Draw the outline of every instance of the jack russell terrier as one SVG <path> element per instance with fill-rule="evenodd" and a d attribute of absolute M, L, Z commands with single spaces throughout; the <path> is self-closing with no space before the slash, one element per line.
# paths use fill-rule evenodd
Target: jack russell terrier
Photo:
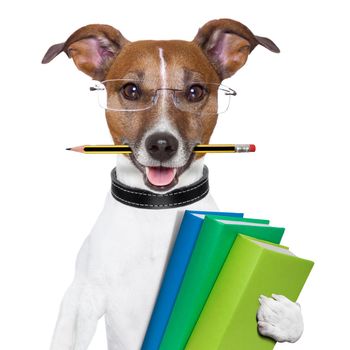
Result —
<path fill-rule="evenodd" d="M 130 42 L 116 29 L 107 25 L 88 25 L 76 31 L 65 42 L 51 46 L 42 60 L 46 64 L 63 51 L 73 60 L 77 68 L 99 82 L 101 87 L 96 88 L 106 94 L 104 104 L 108 126 L 115 144 L 127 144 L 132 148 L 132 155 L 118 156 L 116 168 L 112 172 L 112 190 L 107 196 L 105 206 L 90 234 L 85 241 L 77 258 L 75 279 L 64 296 L 50 350 L 86 350 L 91 342 L 99 319 L 105 316 L 109 350 L 138 350 L 141 346 L 161 282 L 162 274 L 184 210 L 218 210 L 215 202 L 209 194 L 207 170 L 203 163 L 203 155 L 191 152 L 196 144 L 208 144 L 217 120 L 218 108 L 226 108 L 231 90 L 222 86 L 221 82 L 232 75 L 245 64 L 249 54 L 257 45 L 261 45 L 273 52 L 279 52 L 278 47 L 269 39 L 254 35 L 244 24 L 228 19 L 212 20 L 202 27 L 192 42 L 176 40 L 168 41 L 144 41 Z M 273 298 L 262 297 L 257 315 L 258 329 L 261 335 L 270 337 L 279 342 L 296 342 L 303 332 L 303 322 L 299 305 L 282 296 L 273 294 Z"/>

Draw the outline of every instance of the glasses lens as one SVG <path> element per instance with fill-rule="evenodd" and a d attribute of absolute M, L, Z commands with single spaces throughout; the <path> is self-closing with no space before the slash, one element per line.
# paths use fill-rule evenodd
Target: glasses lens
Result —
<path fill-rule="evenodd" d="M 113 80 L 108 80 L 101 83 L 98 82 L 92 90 L 97 91 L 98 97 L 99 105 L 105 109 L 119 111 L 138 111 L 147 109 L 152 107 L 154 99 L 153 100 L 154 92 L 155 91 L 145 88 L 144 81 L 120 79 Z"/>
<path fill-rule="evenodd" d="M 195 82 L 188 85 L 188 87 L 180 91 L 175 91 L 175 97 L 174 101 L 177 108 L 183 111 L 199 114 L 216 114 L 226 112 L 230 103 L 230 94 L 232 90 L 221 85 L 213 83 L 199 83 Z"/>

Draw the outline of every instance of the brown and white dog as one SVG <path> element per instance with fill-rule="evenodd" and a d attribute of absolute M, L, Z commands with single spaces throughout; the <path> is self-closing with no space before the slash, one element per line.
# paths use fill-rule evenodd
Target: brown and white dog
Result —
<path fill-rule="evenodd" d="M 270 39 L 256 36 L 245 26 L 228 18 L 209 22 L 201 28 L 193 41 L 146 41 L 128 42 L 117 29 L 107 25 L 88 25 L 77 30 L 64 43 L 53 45 L 44 56 L 43 63 L 47 63 L 63 51 L 73 60 L 78 69 L 105 85 L 108 97 L 106 116 L 109 129 L 115 144 L 129 144 L 133 151 L 132 155 L 118 157 L 116 171 L 119 183 L 139 191 L 149 191 L 147 196 L 166 195 L 177 189 L 187 188 L 201 179 L 203 175 L 203 155 L 192 155 L 195 144 L 207 144 L 216 125 L 218 101 L 217 88 L 222 81 L 231 76 L 244 65 L 249 55 L 258 44 L 274 52 L 280 51 Z M 75 279 L 65 295 L 50 350 L 86 350 L 94 334 L 98 319 L 105 315 L 109 350 L 135 350 L 140 349 L 160 283 L 169 250 L 174 239 L 174 234 L 183 209 L 216 210 L 216 205 L 211 196 L 205 192 L 199 200 L 187 205 L 185 200 L 180 210 L 170 206 L 160 210 L 131 206 L 124 200 L 117 200 L 109 192 L 104 208 L 78 256 Z M 278 341 L 296 342 L 303 332 L 303 322 L 299 306 L 281 295 L 270 298 L 262 297 L 257 315 L 259 332 Z"/>

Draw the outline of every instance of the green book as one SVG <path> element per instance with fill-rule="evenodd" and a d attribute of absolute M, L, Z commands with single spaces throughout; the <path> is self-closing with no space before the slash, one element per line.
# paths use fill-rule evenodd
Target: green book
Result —
<path fill-rule="evenodd" d="M 259 241 L 243 235 L 239 235 L 229 254 L 213 288 L 185 349 L 190 350 L 272 350 L 275 344 L 274 340 L 258 335 L 256 315 L 259 306 L 259 295 L 271 296 L 273 294 L 281 294 L 293 301 L 297 299 L 312 268 L 314 263 L 308 260 L 298 258 L 285 247 L 271 244 L 267 242 Z"/>
<path fill-rule="evenodd" d="M 214 218 L 209 215 L 205 217 L 204 221 L 191 257 L 189 262 L 179 291 L 159 348 L 161 350 L 183 350 L 189 338 L 224 262 L 237 236 L 241 233 L 260 239 L 276 243 L 280 243 L 285 228 L 272 227 L 262 223 L 258 220 L 250 219 L 231 220 Z"/>

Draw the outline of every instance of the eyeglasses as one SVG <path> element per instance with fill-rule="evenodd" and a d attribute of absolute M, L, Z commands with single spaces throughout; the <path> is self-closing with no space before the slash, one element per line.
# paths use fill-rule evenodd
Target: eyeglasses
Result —
<path fill-rule="evenodd" d="M 224 113 L 229 108 L 231 96 L 235 96 L 236 92 L 232 89 L 221 84 L 201 82 L 191 82 L 181 89 L 171 88 L 161 88 L 155 89 L 151 87 L 155 82 L 144 80 L 120 79 L 114 79 L 101 82 L 94 82 L 94 86 L 90 87 L 90 91 L 97 93 L 100 106 L 107 110 L 133 112 L 141 111 L 149 109 L 156 105 L 161 94 L 170 94 L 174 104 L 179 110 L 198 114 L 215 114 Z"/>

